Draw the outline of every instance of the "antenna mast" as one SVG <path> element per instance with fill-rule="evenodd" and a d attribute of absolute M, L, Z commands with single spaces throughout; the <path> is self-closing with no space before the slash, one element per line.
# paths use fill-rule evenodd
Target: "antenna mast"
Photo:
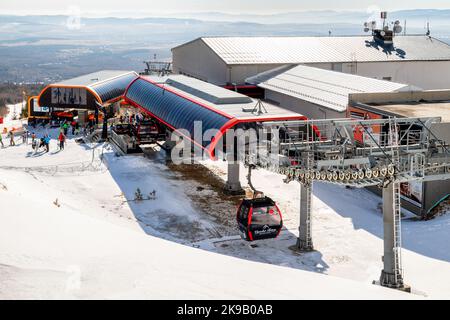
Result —
<path fill-rule="evenodd" d="M 400 24 L 400 21 L 397 21 L 389 23 L 385 22 L 387 21 L 388 13 L 384 10 L 381 14 L 381 18 L 383 22 L 382 28 L 377 28 L 377 21 L 365 22 L 364 25 L 364 31 L 367 33 L 371 31 L 375 41 L 383 44 L 384 45 L 393 45 L 393 40 L 395 35 L 402 33 L 403 29 Z M 391 23 L 393 26 L 391 31 L 389 26 Z"/>

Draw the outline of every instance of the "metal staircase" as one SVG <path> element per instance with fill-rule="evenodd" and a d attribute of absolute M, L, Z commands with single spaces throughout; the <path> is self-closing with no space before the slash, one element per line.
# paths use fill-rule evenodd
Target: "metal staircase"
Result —
<path fill-rule="evenodd" d="M 393 257 L 394 271 L 393 269 L 394 278 L 394 282 L 392 285 L 399 287 L 403 287 L 402 253 L 401 221 L 401 200 L 400 183 L 395 180 L 395 174 L 391 183 L 393 183 L 393 230 L 394 238 Z M 394 166 L 396 172 L 400 172 L 400 148 L 401 140 L 399 129 L 395 122 L 390 119 L 389 126 L 391 153 L 391 161 Z M 407 142 L 408 144 L 409 138 Z"/>
<path fill-rule="evenodd" d="M 393 254 L 394 262 L 394 281 L 397 286 L 402 287 L 403 285 L 403 280 L 402 257 L 402 243 L 401 238 L 402 240 L 401 231 L 401 210 L 400 187 L 400 183 L 394 183 L 394 202 L 393 206 L 394 210 L 394 221 L 393 225 L 394 231 L 394 246 L 393 250 L 394 256 Z"/>

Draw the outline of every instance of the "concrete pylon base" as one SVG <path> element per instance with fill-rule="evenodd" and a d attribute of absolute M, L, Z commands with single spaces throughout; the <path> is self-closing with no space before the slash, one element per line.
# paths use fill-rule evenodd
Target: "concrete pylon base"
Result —
<path fill-rule="evenodd" d="M 226 184 L 225 185 L 225 193 L 230 195 L 234 195 L 238 196 L 245 195 L 245 191 L 242 187 L 241 183 L 240 182 L 240 163 L 233 160 L 234 159 L 229 159 L 228 165 L 227 180 Z"/>
<path fill-rule="evenodd" d="M 244 196 L 246 193 L 244 189 L 242 187 L 240 183 L 226 183 L 224 189 L 225 194 L 235 196 Z"/>
<path fill-rule="evenodd" d="M 314 248 L 312 244 L 312 241 L 306 241 L 299 239 L 297 239 L 296 250 L 300 252 L 310 252 L 314 251 Z"/>
<path fill-rule="evenodd" d="M 396 282 L 395 275 L 390 273 L 386 273 L 385 271 L 382 271 L 380 278 L 380 285 L 384 287 L 395 289 L 411 293 L 411 287 L 406 285 L 403 283 L 403 279 L 400 277 Z"/>

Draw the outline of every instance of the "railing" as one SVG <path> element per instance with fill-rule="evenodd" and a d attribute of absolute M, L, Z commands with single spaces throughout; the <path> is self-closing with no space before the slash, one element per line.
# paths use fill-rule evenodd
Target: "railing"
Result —
<path fill-rule="evenodd" d="M 440 118 L 431 118 L 421 119 L 392 118 L 379 120 L 322 120 L 275 122 L 262 124 L 264 128 L 269 131 L 268 137 L 279 135 L 280 139 L 274 142 L 270 138 L 266 141 L 259 141 L 260 147 L 255 150 L 264 152 L 248 155 L 252 163 L 287 176 L 287 181 L 296 180 L 303 182 L 310 180 L 318 180 L 330 183 L 350 185 L 360 187 L 382 184 L 385 180 L 397 180 L 403 182 L 415 180 L 424 180 L 428 181 L 450 179 L 450 154 L 442 141 L 438 141 L 430 129 L 432 123 L 439 122 Z M 302 155 L 306 152 L 314 153 L 314 165 L 306 169 Z M 279 147 L 277 154 L 270 153 L 274 146 Z"/>

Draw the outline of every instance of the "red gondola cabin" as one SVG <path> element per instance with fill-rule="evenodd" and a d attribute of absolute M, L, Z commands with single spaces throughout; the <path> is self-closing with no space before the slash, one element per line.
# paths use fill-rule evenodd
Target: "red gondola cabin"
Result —
<path fill-rule="evenodd" d="M 241 237 L 247 241 L 251 241 L 275 238 L 279 235 L 283 226 L 282 214 L 275 202 L 271 199 L 267 197 L 251 199 L 244 199 L 239 207 L 237 215 L 237 220 Z"/>

